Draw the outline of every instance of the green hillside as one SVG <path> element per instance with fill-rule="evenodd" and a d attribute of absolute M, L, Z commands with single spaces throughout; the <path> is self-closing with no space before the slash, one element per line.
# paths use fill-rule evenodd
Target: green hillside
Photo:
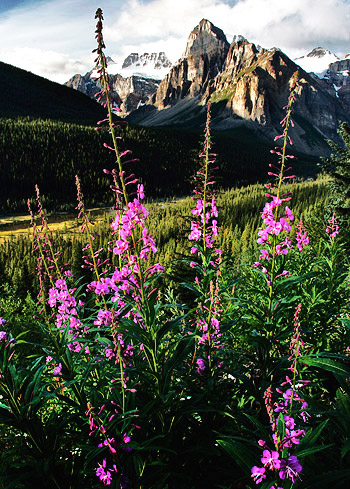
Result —
<path fill-rule="evenodd" d="M 105 109 L 82 93 L 4 63 L 0 63 L 0 86 L 4 95 L 0 101 L 0 214 L 26 212 L 28 198 L 34 195 L 34 186 L 38 184 L 48 210 L 67 210 L 75 207 L 76 191 L 74 183 L 76 173 L 80 176 L 87 204 L 91 206 L 112 205 L 114 197 L 109 190 L 110 180 L 102 171 L 106 168 L 110 170 L 115 167 L 114 156 L 102 146 L 111 139 L 107 131 L 95 131 L 96 122 L 105 117 Z M 139 161 L 126 169 L 136 173 L 145 184 L 147 196 L 157 198 L 190 194 L 192 187 L 191 181 L 201 145 L 202 128 L 161 127 L 147 128 L 130 124 L 120 129 L 120 147 L 122 151 L 129 149 Z M 248 129 L 239 128 L 214 133 L 213 140 L 219 168 L 217 175 L 218 185 L 225 188 L 262 181 L 265 177 L 267 161 L 271 161 L 270 149 L 275 145 L 273 141 L 269 144 L 260 140 Z M 293 166 L 298 177 L 314 177 L 318 170 L 316 158 L 299 154 L 299 158 Z"/>
<path fill-rule="evenodd" d="M 0 99 L 0 117 L 10 117 L 27 116 L 35 118 L 39 117 L 44 119 L 48 118 L 70 122 L 85 123 L 93 124 L 105 115 L 105 110 L 96 102 L 85 95 L 72 89 L 8 64 L 0 62 L 0 86 L 2 95 Z"/>
<path fill-rule="evenodd" d="M 58 121 L 24 118 L 0 119 L 0 215 L 27 211 L 27 199 L 34 195 L 34 187 L 37 183 L 45 200 L 45 205 L 48 210 L 66 210 L 74 208 L 76 204 L 75 174 L 80 176 L 86 201 L 89 206 L 112 205 L 114 197 L 109 188 L 111 180 L 102 170 L 115 168 L 114 154 L 103 146 L 104 142 L 110 143 L 108 131 L 96 131 L 94 127 Z M 120 129 L 122 139 L 119 143 L 122 151 L 129 149 L 133 152 L 133 158 L 138 158 L 140 162 L 134 162 L 126 166 L 126 170 L 137 174 L 145 185 L 147 196 L 155 198 L 163 198 L 171 196 L 188 195 L 192 188 L 191 178 L 194 173 L 199 151 L 201 137 L 199 131 L 188 131 L 166 128 L 144 128 L 125 126 Z M 267 161 L 273 161 L 273 157 L 269 152 L 272 146 L 255 142 L 248 144 L 242 133 L 215 133 L 213 150 L 218 154 L 218 163 L 219 169 L 216 173 L 218 185 L 225 188 L 262 181 L 266 174 Z M 300 177 L 314 177 L 318 170 L 316 158 L 301 156 L 293 165 L 295 173 Z"/>

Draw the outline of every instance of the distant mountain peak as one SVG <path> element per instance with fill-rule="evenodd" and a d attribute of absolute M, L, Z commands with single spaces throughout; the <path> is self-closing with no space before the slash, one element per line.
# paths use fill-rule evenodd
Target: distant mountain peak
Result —
<path fill-rule="evenodd" d="M 228 50 L 229 44 L 223 31 L 206 19 L 202 19 L 198 25 L 193 29 L 188 38 L 186 48 L 183 57 L 186 58 L 193 56 L 200 56 L 206 53 L 210 54 L 212 52 L 222 51 L 224 49 Z"/>
<path fill-rule="evenodd" d="M 307 72 L 311 72 L 315 73 L 318 77 L 323 77 L 328 69 L 329 65 L 339 60 L 338 56 L 326 49 L 322 47 L 316 47 L 306 55 L 293 59 L 299 65 Z"/>
<path fill-rule="evenodd" d="M 165 54 L 165 52 L 160 52 L 158 53 L 155 52 L 151 53 L 144 53 L 140 55 L 137 53 L 132 53 L 126 57 L 122 65 L 122 69 L 129 68 L 133 66 L 138 67 L 142 67 L 142 68 L 151 66 L 154 70 L 165 68 L 171 68 L 172 64 Z"/>
<path fill-rule="evenodd" d="M 328 51 L 328 53 L 330 53 L 329 51 L 321 47 L 317 47 L 313 49 L 312 50 L 312 51 L 307 54 L 307 57 L 322 57 L 326 55 Z"/>
<path fill-rule="evenodd" d="M 310 58 L 314 57 L 321 58 L 325 56 L 336 56 L 328 50 L 322 47 L 315 47 L 311 52 L 307 54 L 307 57 Z"/>
<path fill-rule="evenodd" d="M 159 80 L 163 78 L 172 66 L 171 62 L 166 55 L 164 51 L 159 52 L 147 53 L 140 54 L 136 52 L 131 53 L 126 57 L 122 63 L 116 63 L 112 61 L 108 64 L 108 70 L 109 74 L 119 74 L 124 77 L 137 76 Z"/>

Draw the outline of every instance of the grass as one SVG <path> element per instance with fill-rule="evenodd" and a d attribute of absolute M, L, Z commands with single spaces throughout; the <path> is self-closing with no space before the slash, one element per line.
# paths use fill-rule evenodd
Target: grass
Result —
<path fill-rule="evenodd" d="M 32 240 L 32 228 L 29 214 L 7 216 L 0 218 L 0 244 L 12 239 L 22 237 L 26 237 Z M 48 216 L 47 221 L 52 232 L 66 238 L 81 234 L 80 227 L 80 223 L 76 214 L 72 213 L 65 213 L 54 213 Z M 87 209 L 88 214 L 94 223 L 102 222 L 109 218 L 114 212 L 113 207 L 99 207 Z M 170 199 L 151 202 L 146 205 L 150 208 L 154 207 L 163 208 L 168 206 L 172 206 L 190 199 L 190 197 L 179 197 L 174 199 Z"/>
<path fill-rule="evenodd" d="M 32 238 L 32 229 L 29 215 L 17 215 L 15 216 L 7 216 L 0 219 L 0 244 L 9 239 L 20 237 Z M 61 213 L 48 216 L 48 223 L 50 228 L 53 233 L 58 233 L 65 237 L 80 234 L 80 223 L 78 222 L 77 215 Z M 112 208 L 94 208 L 88 210 L 89 215 L 94 218 L 95 221 L 102 221 L 106 216 L 112 212 Z"/>

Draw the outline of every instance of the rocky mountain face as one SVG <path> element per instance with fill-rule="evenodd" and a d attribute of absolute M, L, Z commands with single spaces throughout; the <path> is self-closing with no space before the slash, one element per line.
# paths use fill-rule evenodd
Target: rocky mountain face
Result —
<path fill-rule="evenodd" d="M 223 32 L 207 20 L 203 19 L 191 33 L 183 56 L 164 78 L 155 92 L 150 98 L 146 106 L 131 114 L 130 119 L 147 126 L 168 124 L 195 126 L 204 121 L 206 105 L 210 100 L 212 104 L 212 126 L 217 129 L 228 129 L 243 125 L 258 133 L 263 137 L 270 139 L 281 132 L 279 122 L 284 116 L 282 107 L 286 105 L 291 83 L 295 73 L 299 72 L 299 85 L 294 110 L 296 126 L 293 131 L 297 149 L 310 153 L 319 154 L 325 151 L 324 138 L 336 139 L 339 120 L 350 120 L 350 114 L 335 90 L 326 89 L 316 78 L 307 73 L 278 49 L 267 50 L 260 48 L 242 38 L 237 38 L 229 45 Z"/>
<path fill-rule="evenodd" d="M 109 75 L 110 87 L 111 91 L 110 93 L 114 106 L 120 109 L 120 115 L 126 115 L 147 102 L 149 98 L 157 89 L 160 81 L 133 75 L 125 77 L 119 74 L 115 75 Z M 96 94 L 101 90 L 101 86 L 100 82 L 95 80 L 92 71 L 84 75 L 74 75 L 65 85 L 75 89 L 85 94 L 94 99 Z"/>
<path fill-rule="evenodd" d="M 326 81 L 328 89 L 334 88 L 337 97 L 341 102 L 345 110 L 348 115 L 350 114 L 350 56 L 348 55 L 344 59 L 330 64 L 328 69 L 324 77 L 325 82 Z"/>
<path fill-rule="evenodd" d="M 157 90 L 160 81 L 164 74 L 173 66 L 163 51 L 159 53 L 145 53 L 141 55 L 137 53 L 131 53 L 124 61 L 121 66 L 114 62 L 111 58 L 107 58 L 110 81 L 111 95 L 114 105 L 121 110 L 121 115 L 125 115 L 145 104 L 153 93 Z M 95 79 L 95 74 L 93 70 L 84 75 L 76 74 L 64 85 L 75 89 L 95 99 L 95 94 L 101 90 L 101 86 Z"/>
<path fill-rule="evenodd" d="M 315 76 L 315 72 L 311 74 L 320 86 L 321 84 L 323 90 L 327 91 L 331 96 L 336 96 L 340 102 L 346 114 L 349 116 L 350 112 L 350 55 L 348 54 L 342 59 L 337 58 L 335 61 L 330 62 L 325 70 Z"/>
<path fill-rule="evenodd" d="M 350 115 L 350 54 L 345 55 L 344 59 L 340 59 L 333 53 L 321 47 L 314 49 L 305 56 L 293 60 L 312 76 L 319 85 L 332 96 L 336 96 L 339 100 L 346 114 Z"/>
<path fill-rule="evenodd" d="M 329 66 L 329 70 L 332 72 L 336 73 L 337 72 L 341 72 L 345 71 L 350 72 L 350 56 L 348 53 L 344 59 L 334 62 Z"/>
<path fill-rule="evenodd" d="M 186 97 L 194 97 L 201 96 L 207 88 L 209 83 L 213 79 L 222 71 L 229 48 L 229 44 L 222 30 L 217 28 L 207 20 L 203 19 L 200 23 L 191 33 L 188 39 L 185 51 L 178 64 L 174 66 L 161 82 L 156 92 L 151 98 L 149 102 L 160 110 L 173 105 Z"/>

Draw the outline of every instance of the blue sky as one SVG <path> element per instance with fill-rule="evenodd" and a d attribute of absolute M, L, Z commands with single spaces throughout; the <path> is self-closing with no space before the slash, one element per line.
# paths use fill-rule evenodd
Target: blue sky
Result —
<path fill-rule="evenodd" d="M 145 52 L 164 51 L 174 63 L 184 52 L 188 35 L 202 18 L 207 18 L 224 31 L 230 43 L 234 34 L 242 34 L 249 40 L 268 48 L 278 46 L 292 58 L 304 55 L 314 47 L 323 46 L 341 56 L 350 52 L 350 0 L 156 0 L 0 0 L 0 61 L 10 63 L 62 83 L 76 73 L 84 73 L 92 68 L 93 58 L 91 51 L 95 47 L 94 32 L 95 24 L 94 15 L 96 8 L 101 7 L 104 13 L 104 35 L 108 54 L 118 61 L 132 52 Z"/>

